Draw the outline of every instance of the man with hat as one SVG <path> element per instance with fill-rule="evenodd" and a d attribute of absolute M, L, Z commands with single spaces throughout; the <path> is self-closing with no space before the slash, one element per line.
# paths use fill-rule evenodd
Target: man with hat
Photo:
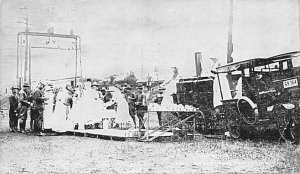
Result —
<path fill-rule="evenodd" d="M 104 98 L 106 93 L 106 88 L 104 87 L 103 86 L 100 90 L 99 96 L 102 101 L 104 102 Z"/>
<path fill-rule="evenodd" d="M 27 113 L 29 106 L 30 108 L 31 102 L 29 101 L 30 95 L 30 85 L 28 83 L 24 83 L 23 85 L 23 89 L 20 92 L 20 101 L 21 107 L 19 113 L 19 123 L 20 131 L 21 133 L 25 133 L 26 122 L 27 118 Z"/>
<path fill-rule="evenodd" d="M 155 96 L 154 103 L 156 103 L 160 105 L 161 105 L 163 97 L 163 95 L 165 88 L 164 88 L 160 86 L 159 89 L 159 91 L 157 95 Z M 159 126 L 162 126 L 162 118 L 161 120 L 162 113 L 163 112 L 159 111 L 157 113 L 159 124 Z"/>
<path fill-rule="evenodd" d="M 98 90 L 98 86 L 99 86 L 96 81 L 94 81 L 91 86 L 92 88 L 93 89 L 97 91 Z"/>
<path fill-rule="evenodd" d="M 44 84 L 40 82 L 38 85 L 37 89 L 34 91 L 32 95 L 33 105 L 31 112 L 31 119 L 30 123 L 31 125 L 31 129 L 36 133 L 41 133 L 43 128 L 43 121 L 44 103 L 44 99 L 45 101 L 44 94 L 44 90 L 45 86 Z"/>
<path fill-rule="evenodd" d="M 12 90 L 12 94 L 9 98 L 10 107 L 9 112 L 9 122 L 10 130 L 13 132 L 17 131 L 18 118 L 19 102 L 19 88 L 16 86 L 14 86 L 10 89 Z"/>
<path fill-rule="evenodd" d="M 104 87 L 102 87 L 100 91 L 100 98 L 102 99 L 104 103 L 106 103 L 110 101 L 111 101 L 112 97 L 111 91 L 108 90 Z"/>
<path fill-rule="evenodd" d="M 143 92 L 143 86 L 140 84 L 138 84 L 137 89 L 137 93 L 136 97 L 135 108 L 137 112 L 137 116 L 139 120 L 139 127 L 143 129 L 146 127 L 144 127 L 143 118 L 146 111 L 147 111 L 146 96 Z"/>
<path fill-rule="evenodd" d="M 136 111 L 135 110 L 135 105 L 134 107 L 136 99 L 135 95 L 131 92 L 131 88 L 132 89 L 130 85 L 127 85 L 124 89 L 124 97 L 126 100 L 128 104 L 129 109 L 129 113 L 133 120 L 135 127 L 136 129 L 136 124 L 135 115 Z"/>

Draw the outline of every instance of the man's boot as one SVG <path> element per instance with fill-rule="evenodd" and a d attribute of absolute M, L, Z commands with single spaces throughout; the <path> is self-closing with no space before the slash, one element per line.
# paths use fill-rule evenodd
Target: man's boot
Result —
<path fill-rule="evenodd" d="M 25 129 L 24 120 L 20 120 L 19 123 L 19 128 L 20 128 L 19 132 L 21 133 L 25 133 Z"/>

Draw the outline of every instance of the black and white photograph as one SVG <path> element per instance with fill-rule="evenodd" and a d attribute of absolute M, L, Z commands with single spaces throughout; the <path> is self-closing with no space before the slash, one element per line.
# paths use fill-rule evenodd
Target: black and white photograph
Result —
<path fill-rule="evenodd" d="M 248 173 L 300 173 L 300 0 L 0 0 L 0 173 L 55 173 L 74 174 L 107 173 L 133 174 Z"/>

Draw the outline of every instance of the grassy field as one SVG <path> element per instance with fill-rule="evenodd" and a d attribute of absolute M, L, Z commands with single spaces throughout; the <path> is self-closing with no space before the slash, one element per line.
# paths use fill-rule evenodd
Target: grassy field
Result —
<path fill-rule="evenodd" d="M 0 116 L 0 173 L 97 173 L 300 173 L 300 145 L 280 144 L 276 142 L 248 141 L 239 141 L 214 139 L 210 139 L 199 137 L 196 141 L 158 142 L 146 143 L 142 142 L 128 141 L 123 142 L 82 137 L 66 136 L 50 136 L 40 137 L 28 134 L 12 133 L 8 132 L 8 117 L 6 112 Z"/>

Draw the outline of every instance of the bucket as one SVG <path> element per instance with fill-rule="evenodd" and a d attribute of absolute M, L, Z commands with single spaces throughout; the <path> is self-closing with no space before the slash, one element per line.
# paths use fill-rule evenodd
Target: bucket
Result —
<path fill-rule="evenodd" d="M 103 119 L 103 129 L 109 129 L 109 120 L 107 119 Z"/>

